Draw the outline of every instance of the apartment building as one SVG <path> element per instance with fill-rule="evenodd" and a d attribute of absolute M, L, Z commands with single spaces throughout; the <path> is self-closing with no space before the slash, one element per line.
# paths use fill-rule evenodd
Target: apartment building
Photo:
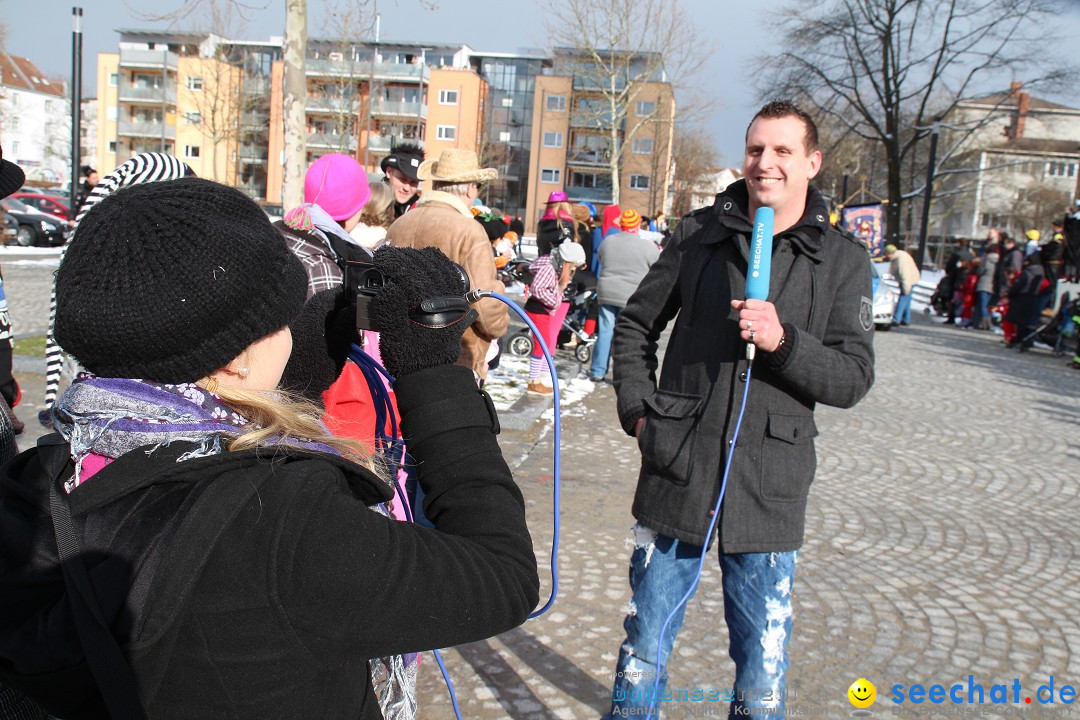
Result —
<path fill-rule="evenodd" d="M 50 81 L 31 60 L 0 52 L 0 140 L 3 144 L 5 158 L 19 165 L 24 171 L 29 182 L 47 185 L 68 185 L 71 172 L 71 119 L 70 102 L 65 84 Z"/>
<path fill-rule="evenodd" d="M 550 186 L 564 187 L 574 200 L 611 203 L 610 143 L 629 144 L 619 157 L 619 198 L 648 214 L 667 205 L 673 104 L 669 85 L 660 77 L 634 76 L 631 86 L 632 107 L 619 114 L 615 141 L 594 83 L 574 72 L 572 51 L 515 54 L 480 52 L 462 44 L 369 41 L 309 38 L 306 65 L 305 127 L 308 163 L 332 151 L 352 155 L 373 174 L 394 143 L 419 142 L 431 158 L 450 147 L 476 150 L 484 165 L 497 167 L 501 176 L 482 190 L 484 201 L 533 225 Z M 280 204 L 284 162 L 284 69 L 281 37 L 264 42 L 231 40 L 210 34 L 122 30 L 119 52 L 98 56 L 98 168 L 105 173 L 137 152 L 158 150 L 177 154 L 198 174 L 237 186 L 264 203 Z"/>
<path fill-rule="evenodd" d="M 211 34 L 121 30 L 119 52 L 98 55 L 97 169 L 104 175 L 135 154 L 156 151 L 174 154 L 185 161 L 198 176 L 237 186 L 259 199 L 265 198 L 269 113 L 270 65 L 281 56 L 280 42 L 234 42 Z"/>
<path fill-rule="evenodd" d="M 1052 217 L 1061 217 L 1080 195 L 1080 110 L 1031 96 L 1015 81 L 1009 91 L 961 101 L 943 121 L 945 127 L 939 147 L 946 148 L 959 143 L 959 150 L 935 188 L 933 234 L 982 238 L 992 226 L 1019 236 L 1031 228 L 1046 230 Z"/>
<path fill-rule="evenodd" d="M 582 56 L 573 50 L 556 49 L 553 73 L 537 78 L 531 139 L 532 150 L 525 220 L 526 232 L 533 233 L 550 191 L 563 189 L 572 202 L 589 202 L 599 206 L 617 202 L 621 207 L 634 208 L 644 215 L 654 216 L 669 206 L 671 186 L 671 158 L 675 105 L 670 85 L 639 56 L 634 56 L 625 66 L 624 76 L 614 79 L 618 95 L 614 103 L 597 74 L 582 70 Z M 618 178 L 618 194 L 613 183 L 613 154 Z"/>

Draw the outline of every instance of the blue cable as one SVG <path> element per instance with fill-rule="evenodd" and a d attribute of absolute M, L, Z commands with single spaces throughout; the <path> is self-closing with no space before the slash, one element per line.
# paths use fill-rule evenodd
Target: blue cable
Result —
<path fill-rule="evenodd" d="M 656 654 L 657 667 L 652 696 L 646 717 L 651 717 L 656 703 L 659 699 L 659 685 L 661 677 L 661 667 L 660 663 L 664 635 L 675 614 L 687 603 L 698 587 L 709 547 L 709 540 L 715 530 L 720 514 L 720 509 L 725 493 L 729 475 L 746 406 L 751 379 L 752 362 L 748 362 L 743 396 L 732 439 L 717 500 L 713 510 L 713 515 L 703 545 L 696 576 L 690 587 L 665 620 L 658 637 Z"/>
<path fill-rule="evenodd" d="M 408 522 L 413 523 L 412 509 L 396 478 L 396 470 L 404 453 L 394 409 L 382 377 L 392 383 L 395 379 L 356 343 L 351 346 L 348 358 L 354 362 L 363 373 L 371 391 L 376 415 L 375 447 L 389 459 L 395 472 L 394 489 L 401 502 Z M 538 329 L 522 308 L 507 296 L 493 291 L 474 291 L 475 298 L 492 297 L 501 301 L 516 312 L 532 331 L 546 359 L 553 382 L 554 434 L 553 493 L 553 538 L 550 564 L 553 589 L 547 602 L 528 616 L 530 620 L 545 613 L 554 605 L 558 591 L 558 553 L 561 528 L 561 454 L 559 450 L 561 434 L 560 411 L 560 395 L 557 370 L 551 353 Z M 453 683 L 439 650 L 435 648 L 432 652 L 443 676 L 457 720 L 462 720 Z M 387 417 L 391 425 L 391 433 L 387 437 L 385 430 Z"/>
<path fill-rule="evenodd" d="M 550 563 L 552 586 L 550 597 L 544 605 L 530 614 L 529 619 L 535 618 L 547 612 L 554 604 L 558 591 L 558 553 L 561 528 L 561 464 L 560 441 L 561 434 L 560 411 L 560 395 L 558 375 L 552 355 L 543 340 L 543 336 L 524 310 L 508 297 L 500 293 L 489 291 L 474 291 L 480 297 L 492 297 L 500 300 L 516 312 L 528 326 L 537 340 L 547 362 L 550 374 L 553 379 L 554 439 L 553 483 L 553 537 Z"/>

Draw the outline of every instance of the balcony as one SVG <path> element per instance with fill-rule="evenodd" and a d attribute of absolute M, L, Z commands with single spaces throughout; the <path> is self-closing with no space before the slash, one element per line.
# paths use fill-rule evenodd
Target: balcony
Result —
<path fill-rule="evenodd" d="M 580 150 L 571 150 L 567 156 L 567 163 L 571 165 L 579 165 L 595 167 L 608 167 L 610 164 L 609 155 L 611 154 L 606 151 Z"/>
<path fill-rule="evenodd" d="M 267 163 L 269 151 L 267 146 L 249 145 L 241 145 L 238 153 L 240 160 L 249 163 Z"/>
<path fill-rule="evenodd" d="M 611 112 L 591 111 L 576 111 L 571 114 L 569 123 L 570 127 L 597 130 L 609 130 L 612 124 L 611 116 Z"/>
<path fill-rule="evenodd" d="M 175 140 L 176 130 L 175 126 L 156 122 L 119 121 L 118 126 L 117 135 L 125 137 Z"/>
<path fill-rule="evenodd" d="M 271 81 L 269 77 L 259 76 L 254 77 L 245 77 L 242 82 L 242 91 L 247 97 L 264 96 L 269 96 L 271 92 Z"/>
<path fill-rule="evenodd" d="M 305 72 L 307 76 L 362 79 L 370 78 L 373 72 L 376 80 L 423 82 L 427 84 L 430 74 L 430 67 L 413 64 L 391 63 L 372 63 L 368 61 L 313 59 L 305 60 Z"/>
<path fill-rule="evenodd" d="M 376 100 L 371 103 L 371 114 L 381 116 L 391 116 L 416 118 L 418 115 L 423 118 L 427 117 L 427 105 L 419 102 Z"/>
<path fill-rule="evenodd" d="M 257 111 L 250 111 L 246 112 L 241 115 L 241 125 L 243 128 L 257 130 L 266 130 L 270 124 L 270 115 L 268 110 L 259 110 Z"/>
<path fill-rule="evenodd" d="M 589 92 L 609 92 L 612 90 L 611 79 L 608 77 L 587 75 L 583 74 L 575 73 L 573 77 L 573 89 Z M 614 91 L 620 92 L 626 88 L 628 84 L 625 78 L 617 78 L 614 85 Z"/>
<path fill-rule="evenodd" d="M 606 187 L 595 187 L 591 188 L 572 186 L 568 186 L 564 188 L 570 201 L 575 202 L 587 201 L 595 203 L 606 204 L 611 204 L 612 200 L 612 188 Z"/>
<path fill-rule="evenodd" d="M 368 136 L 367 149 L 371 152 L 389 153 L 392 143 L 392 136 L 386 135 L 373 135 Z"/>
<path fill-rule="evenodd" d="M 339 152 L 346 151 L 355 152 L 357 145 L 357 139 L 352 134 L 326 133 L 313 133 L 308 135 L 307 142 L 308 149 L 326 149 Z"/>
<path fill-rule="evenodd" d="M 355 98 L 329 97 L 322 96 L 320 97 L 307 97 L 305 104 L 305 109 L 308 113 L 341 115 L 342 114 L 354 115 L 358 113 L 360 105 L 359 99 Z"/>
<path fill-rule="evenodd" d="M 166 69 L 176 72 L 178 64 L 178 54 L 166 51 L 150 50 L 140 50 L 121 48 L 119 64 L 121 68 L 136 68 L 162 70 Z"/>
<path fill-rule="evenodd" d="M 119 84 L 118 93 L 118 101 L 126 103 L 176 106 L 176 85 L 172 82 L 160 87 L 141 87 L 133 85 L 129 79 L 123 78 Z"/>

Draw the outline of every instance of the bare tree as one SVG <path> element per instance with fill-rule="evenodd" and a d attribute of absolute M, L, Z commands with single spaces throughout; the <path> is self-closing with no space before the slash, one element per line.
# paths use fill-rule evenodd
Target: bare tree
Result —
<path fill-rule="evenodd" d="M 1049 47 L 1045 31 L 1057 4 L 1052 0 L 836 0 L 810 9 L 804 2 L 788 9 L 780 23 L 782 38 L 776 45 L 783 50 L 764 58 L 758 87 L 762 97 L 780 96 L 801 99 L 821 116 L 880 148 L 885 163 L 887 207 L 887 235 L 893 242 L 900 236 L 906 161 L 939 120 L 964 98 L 1003 75 L 1024 75 L 1026 87 L 1050 87 L 1068 76 L 1067 70 L 1057 65 L 1057 53 L 1032 52 L 1033 47 Z"/>
<path fill-rule="evenodd" d="M 674 188 L 674 197 L 672 211 L 673 217 L 680 217 L 694 209 L 693 196 L 696 188 L 719 170 L 720 156 L 712 133 L 700 126 L 691 126 L 680 124 L 675 127 L 672 155 L 672 160 L 675 167 Z"/>
<path fill-rule="evenodd" d="M 666 103 L 656 102 L 651 112 L 639 117 L 635 111 L 638 98 L 651 82 L 669 82 L 673 91 L 693 84 L 697 73 L 709 60 L 712 44 L 701 40 L 697 28 L 678 0 L 556 0 L 545 9 L 549 19 L 546 26 L 549 41 L 556 49 L 556 59 L 574 79 L 575 94 L 583 96 L 577 108 L 572 109 L 579 121 L 603 130 L 607 136 L 606 152 L 614 202 L 619 203 L 620 174 L 625 151 L 637 134 L 647 132 L 652 123 L 671 123 L 671 117 L 662 113 Z M 688 93 L 685 108 L 680 101 L 680 114 L 685 116 L 702 107 L 707 96 L 698 86 L 696 95 Z"/>

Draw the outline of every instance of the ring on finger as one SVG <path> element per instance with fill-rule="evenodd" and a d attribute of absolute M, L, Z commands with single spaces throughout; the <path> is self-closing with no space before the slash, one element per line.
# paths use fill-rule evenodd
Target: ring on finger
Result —
<path fill-rule="evenodd" d="M 752 342 L 754 341 L 755 337 L 755 333 L 752 331 L 750 331 L 749 336 L 749 341 Z"/>
<path fill-rule="evenodd" d="M 752 331 L 752 320 L 747 320 L 747 329 L 748 331 Z"/>

